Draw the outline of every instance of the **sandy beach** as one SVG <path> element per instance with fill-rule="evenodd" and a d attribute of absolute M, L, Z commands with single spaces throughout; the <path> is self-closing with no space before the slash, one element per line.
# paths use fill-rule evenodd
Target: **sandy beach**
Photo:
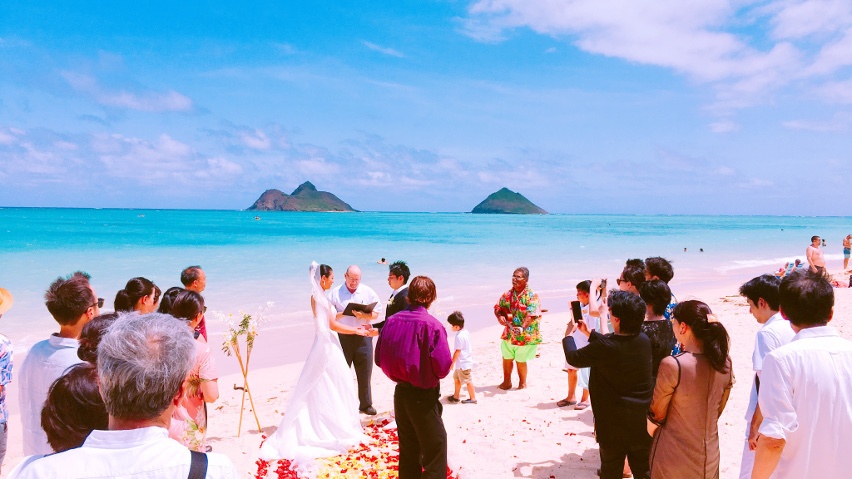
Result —
<path fill-rule="evenodd" d="M 592 411 L 557 407 L 555 402 L 566 396 L 567 384 L 561 340 L 568 317 L 568 312 L 545 313 L 541 324 L 544 341 L 539 349 L 541 357 L 530 363 L 528 389 L 503 391 L 496 387 L 502 379 L 499 345 L 500 328 L 497 324 L 472 331 L 478 405 L 444 404 L 444 420 L 448 433 L 450 466 L 463 478 L 514 477 L 547 479 L 557 477 L 594 478 L 599 464 L 598 449 L 592 433 Z M 241 434 L 237 434 L 241 394 L 234 386 L 243 384 L 235 360 L 218 353 L 221 399 L 210 407 L 209 439 L 214 451 L 228 455 L 245 477 L 253 476 L 261 437 L 275 431 L 312 339 L 312 329 L 306 327 L 293 331 L 274 329 L 261 332 L 251 362 L 261 366 L 251 370 L 249 378 L 262 430 L 258 431 L 248 405 L 244 413 Z M 762 271 L 743 271 L 741 278 L 727 278 L 725 283 L 715 283 L 692 290 L 678 288 L 675 280 L 672 285 L 679 299 L 700 299 L 708 303 L 727 328 L 732 339 L 731 352 L 736 382 L 719 425 L 721 450 L 721 478 L 730 478 L 738 475 L 745 423 L 744 418 L 752 376 L 750 364 L 754 335 L 759 326 L 749 313 L 745 300 L 737 294 L 739 284 Z M 10 407 L 9 448 L 4 464 L 5 473 L 22 458 L 16 389 L 12 386 L 9 391 Z M 393 414 L 393 384 L 376 367 L 372 379 L 374 404 L 381 417 Z M 835 319 L 832 323 L 844 337 L 852 339 L 852 332 L 847 319 L 852 313 L 852 289 L 836 289 Z M 543 306 L 551 309 L 570 298 L 552 298 L 542 294 Z M 483 320 L 492 313 L 486 307 L 464 312 L 467 316 L 481 316 Z M 287 335 L 300 338 L 295 347 L 276 347 Z M 441 382 L 442 395 L 450 394 L 454 386 L 449 376 Z M 217 339 L 211 336 L 211 346 L 216 350 Z M 494 301 L 502 291 L 493 291 Z"/>

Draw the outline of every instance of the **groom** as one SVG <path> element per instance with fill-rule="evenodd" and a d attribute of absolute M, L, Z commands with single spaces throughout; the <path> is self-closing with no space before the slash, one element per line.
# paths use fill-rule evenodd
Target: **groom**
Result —
<path fill-rule="evenodd" d="M 332 289 L 328 299 L 337 311 L 336 319 L 342 324 L 353 327 L 366 327 L 374 320 L 378 318 L 378 312 L 381 306 L 380 299 L 373 289 L 361 283 L 361 269 L 356 265 L 350 265 L 346 272 L 344 284 Z M 358 385 L 359 409 L 362 413 L 373 416 L 378 413 L 372 405 L 371 388 L 371 376 L 373 364 L 373 338 L 350 334 L 338 334 L 345 358 L 349 366 L 354 364 Z M 371 314 L 366 314 L 355 311 L 354 316 L 344 316 L 343 312 L 349 302 L 360 304 L 366 304 L 377 303 Z"/>

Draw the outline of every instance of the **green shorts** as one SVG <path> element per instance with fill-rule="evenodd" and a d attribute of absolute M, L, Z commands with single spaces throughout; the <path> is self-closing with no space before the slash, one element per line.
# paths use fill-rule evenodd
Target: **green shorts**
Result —
<path fill-rule="evenodd" d="M 501 340 L 501 351 L 503 359 L 512 360 L 519 362 L 526 362 L 536 357 L 537 345 L 522 345 L 524 346 L 513 345 L 507 340 Z"/>

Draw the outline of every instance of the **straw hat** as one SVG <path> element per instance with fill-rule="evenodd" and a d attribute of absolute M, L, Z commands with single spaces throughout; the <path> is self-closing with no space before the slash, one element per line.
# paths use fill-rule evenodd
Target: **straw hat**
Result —
<path fill-rule="evenodd" d="M 0 315 L 1 315 L 8 311 L 12 306 L 14 302 L 14 299 L 11 293 L 6 289 L 0 287 Z"/>

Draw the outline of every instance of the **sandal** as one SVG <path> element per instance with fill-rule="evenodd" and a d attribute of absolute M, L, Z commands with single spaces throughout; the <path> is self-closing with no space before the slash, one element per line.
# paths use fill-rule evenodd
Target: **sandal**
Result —
<path fill-rule="evenodd" d="M 461 400 L 457 398 L 452 395 L 448 395 L 447 398 L 448 402 L 453 403 L 459 403 L 460 401 Z"/>
<path fill-rule="evenodd" d="M 579 404 L 578 402 L 574 408 L 576 410 L 583 410 L 589 407 L 591 403 L 587 402 L 580 402 Z"/>
<path fill-rule="evenodd" d="M 462 404 L 477 404 L 477 400 L 473 399 L 466 399 L 461 401 Z"/>
<path fill-rule="evenodd" d="M 563 400 L 560 400 L 556 403 L 558 407 L 564 407 L 574 405 L 578 403 L 575 401 L 569 401 L 565 399 L 561 399 Z"/>

